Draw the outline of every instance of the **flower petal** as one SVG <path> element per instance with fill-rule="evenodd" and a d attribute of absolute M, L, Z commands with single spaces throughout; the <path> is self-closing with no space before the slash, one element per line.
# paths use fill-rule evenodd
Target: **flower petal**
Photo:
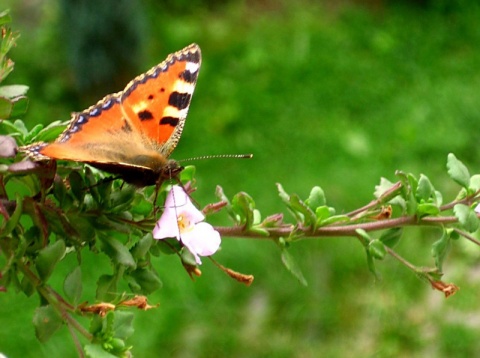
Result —
<path fill-rule="evenodd" d="M 175 210 L 169 210 L 165 209 L 165 210 L 160 218 L 157 222 L 154 228 L 153 233 L 153 237 L 156 239 L 162 239 L 171 237 L 175 237 L 180 241 L 180 233 Z"/>
<path fill-rule="evenodd" d="M 170 237 L 176 237 L 179 241 L 184 231 L 189 231 L 193 230 L 193 225 L 204 220 L 205 216 L 192 203 L 188 195 L 181 186 L 174 185 L 168 194 L 165 203 L 165 208 L 153 231 L 153 237 L 156 239 L 162 239 Z M 182 222 L 179 224 L 179 217 Z"/>
<path fill-rule="evenodd" d="M 181 240 L 184 245 L 187 246 L 192 253 L 202 256 L 209 256 L 215 253 L 220 247 L 221 239 L 220 235 L 211 225 L 207 223 L 202 222 L 197 224 L 196 223 L 194 230 L 184 235 L 182 234 Z"/>
<path fill-rule="evenodd" d="M 196 223 L 204 220 L 206 218 L 201 211 L 200 211 L 194 206 L 189 197 L 182 187 L 175 185 L 170 191 L 166 199 L 165 206 L 165 211 L 170 210 L 177 211 L 177 216 L 180 211 L 187 214 L 186 215 L 191 222 Z"/>

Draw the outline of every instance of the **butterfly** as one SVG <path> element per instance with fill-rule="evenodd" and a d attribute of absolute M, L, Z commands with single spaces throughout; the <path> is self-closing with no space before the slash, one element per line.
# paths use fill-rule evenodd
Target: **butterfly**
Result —
<path fill-rule="evenodd" d="M 180 171 L 181 167 L 174 161 L 168 159 L 180 139 L 201 65 L 201 50 L 197 44 L 191 44 L 183 49 L 171 54 L 161 63 L 130 81 L 123 91 L 108 95 L 94 105 L 79 113 L 73 113 L 69 124 L 62 134 L 52 143 L 39 142 L 19 148 L 35 161 L 50 160 L 65 160 L 85 163 L 118 176 L 127 182 L 141 187 L 156 184 L 159 179 Z"/>

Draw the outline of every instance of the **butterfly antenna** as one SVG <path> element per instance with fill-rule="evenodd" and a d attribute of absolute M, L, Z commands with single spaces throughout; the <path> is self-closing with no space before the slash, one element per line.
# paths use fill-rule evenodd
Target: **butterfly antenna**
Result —
<path fill-rule="evenodd" d="M 243 159 L 251 159 L 253 156 L 253 154 L 221 154 L 219 155 L 207 155 L 189 158 L 185 159 L 177 160 L 177 162 L 194 161 L 198 160 L 211 159 L 224 159 L 228 158 Z"/>

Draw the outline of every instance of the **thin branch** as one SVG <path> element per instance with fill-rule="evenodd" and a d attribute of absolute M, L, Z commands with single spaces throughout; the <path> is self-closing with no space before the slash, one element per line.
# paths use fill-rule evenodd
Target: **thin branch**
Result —
<path fill-rule="evenodd" d="M 468 240 L 474 243 L 479 246 L 480 246 L 480 241 L 475 238 L 469 234 L 463 231 L 456 228 L 452 229 L 460 235 L 464 237 Z"/>

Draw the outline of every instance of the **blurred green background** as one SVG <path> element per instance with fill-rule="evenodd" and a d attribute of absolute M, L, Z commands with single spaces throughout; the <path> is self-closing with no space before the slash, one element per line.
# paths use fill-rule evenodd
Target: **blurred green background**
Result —
<path fill-rule="evenodd" d="M 215 186 L 220 184 L 229 196 L 241 190 L 251 194 L 263 215 L 284 211 L 274 185 L 280 181 L 286 190 L 306 198 L 312 186 L 319 185 L 325 190 L 329 204 L 346 213 L 370 201 L 382 175 L 393 181 L 395 169 L 426 174 L 450 201 L 458 189 L 446 176 L 446 153 L 453 152 L 475 173 L 478 167 L 480 120 L 480 7 L 471 1 L 316 1 L 230 0 L 137 1 L 3 0 L 12 11 L 14 28 L 22 35 L 11 55 L 17 66 L 7 82 L 28 84 L 31 104 L 25 120 L 28 125 L 68 119 L 70 112 L 84 109 L 108 93 L 121 90 L 131 78 L 163 60 L 168 54 L 196 41 L 203 50 L 203 65 L 182 138 L 172 158 L 179 159 L 212 154 L 254 153 L 253 160 L 212 160 L 196 162 L 198 187 L 195 199 L 202 205 L 213 202 Z M 225 238 L 216 259 L 235 270 L 256 275 L 253 285 L 247 288 L 233 281 L 204 259 L 203 275 L 192 283 L 175 257 L 162 257 L 153 261 L 164 283 L 163 289 L 151 297 L 151 303 L 160 303 L 159 309 L 137 313 L 133 343 L 135 357 L 319 357 L 405 357 L 415 356 L 460 357 L 480 355 L 479 249 L 462 241 L 457 242 L 444 266 L 446 282 L 455 282 L 462 290 L 447 300 L 390 257 L 377 265 L 383 279 L 376 281 L 368 271 L 362 246 L 352 238 L 310 240 L 297 243 L 290 252 L 297 258 L 310 286 L 304 287 L 282 267 L 278 250 L 271 242 Z M 38 301 L 12 292 L 0 295 L 0 351 L 10 357 L 76 357 L 66 327 L 44 346 L 35 340 L 31 318 Z M 430 248 L 439 233 L 409 228 L 397 250 L 416 265 L 433 266 Z M 92 286 L 83 296 L 91 302 L 97 277 L 106 270 L 108 259 L 91 254 L 85 258 L 84 277 Z M 59 287 L 65 275 L 59 272 L 52 283 Z M 228 224 L 225 214 L 211 221 Z"/>

